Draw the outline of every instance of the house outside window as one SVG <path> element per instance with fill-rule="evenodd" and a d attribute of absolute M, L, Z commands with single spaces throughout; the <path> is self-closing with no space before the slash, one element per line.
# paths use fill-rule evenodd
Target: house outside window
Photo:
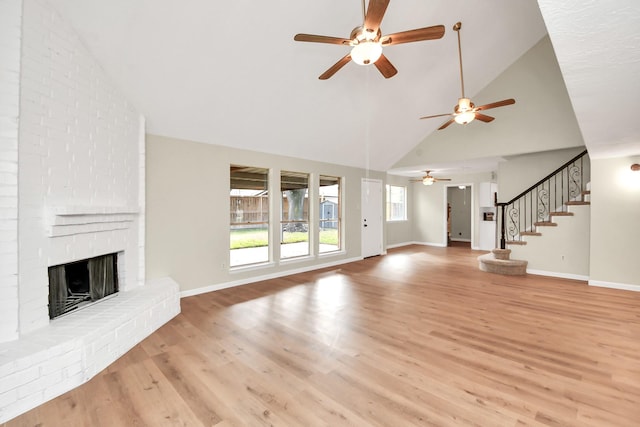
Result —
<path fill-rule="evenodd" d="M 386 185 L 386 221 L 403 221 L 407 220 L 407 206 L 406 202 L 407 198 L 407 188 L 403 186 Z"/>
<path fill-rule="evenodd" d="M 341 211 L 342 207 L 341 202 L 341 178 L 329 176 L 320 175 L 319 179 L 320 183 L 319 188 L 319 254 L 338 251 L 342 248 L 341 235 Z"/>

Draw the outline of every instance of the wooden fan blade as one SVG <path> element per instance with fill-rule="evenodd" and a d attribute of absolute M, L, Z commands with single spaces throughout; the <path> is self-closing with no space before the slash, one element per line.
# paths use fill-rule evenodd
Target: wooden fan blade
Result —
<path fill-rule="evenodd" d="M 476 112 L 475 115 L 475 119 L 485 122 L 490 122 L 494 120 L 494 117 L 489 116 Z"/>
<path fill-rule="evenodd" d="M 477 107 L 475 107 L 475 111 L 487 110 L 488 109 L 500 107 L 508 105 L 511 105 L 515 103 L 515 99 L 506 99 L 504 100 L 484 105 Z"/>
<path fill-rule="evenodd" d="M 451 181 L 451 179 L 445 178 L 434 178 L 434 181 L 438 182 L 439 181 Z"/>
<path fill-rule="evenodd" d="M 425 119 L 441 117 L 447 116 L 451 116 L 453 114 L 447 113 L 445 114 L 441 114 L 428 116 L 420 117 L 420 119 Z"/>
<path fill-rule="evenodd" d="M 326 36 L 307 34 L 297 34 L 293 37 L 295 41 L 309 42 L 322 43 L 344 45 L 349 45 L 351 42 L 351 40 L 342 38 Z"/>
<path fill-rule="evenodd" d="M 393 77 L 399 71 L 395 68 L 383 53 L 378 60 L 374 64 L 384 77 L 387 78 Z"/>
<path fill-rule="evenodd" d="M 364 22 L 364 29 L 373 33 L 377 33 L 389 3 L 389 0 L 370 0 L 368 6 Z"/>
<path fill-rule="evenodd" d="M 443 124 L 443 125 L 438 128 L 438 130 L 440 130 L 444 129 L 454 122 L 455 121 L 453 117 L 452 119 L 451 119 Z"/>
<path fill-rule="evenodd" d="M 384 36 L 381 41 L 382 45 L 390 45 L 406 43 L 427 40 L 439 39 L 442 38 L 445 32 L 445 27 L 442 25 L 433 26 L 417 29 L 391 34 Z"/>
<path fill-rule="evenodd" d="M 320 80 L 325 80 L 331 77 L 345 65 L 351 60 L 351 56 L 352 55 L 348 54 L 342 58 L 327 70 L 321 75 L 319 77 Z"/>

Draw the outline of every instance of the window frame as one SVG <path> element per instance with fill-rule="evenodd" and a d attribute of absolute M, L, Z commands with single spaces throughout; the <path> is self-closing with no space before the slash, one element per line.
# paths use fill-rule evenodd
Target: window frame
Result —
<path fill-rule="evenodd" d="M 385 215 L 386 222 L 397 222 L 408 221 L 408 190 L 407 186 L 395 185 L 391 184 L 387 184 L 386 187 Z M 393 189 L 402 189 L 402 202 L 395 202 L 395 205 L 402 205 L 402 213 L 401 218 L 393 216 L 393 208 L 394 204 L 393 199 Z"/>
<path fill-rule="evenodd" d="M 343 185 L 344 181 L 343 177 L 325 174 L 319 174 L 318 179 L 318 185 L 317 204 L 318 212 L 316 220 L 318 227 L 318 254 L 321 256 L 337 253 L 343 251 L 344 245 L 343 237 L 345 234 L 343 228 Z M 337 234 L 337 244 L 335 248 L 323 250 L 322 241 L 323 239 L 321 234 L 326 228 L 335 229 Z M 335 199 L 332 210 L 335 216 L 331 218 L 323 218 L 323 212 L 321 206 L 328 199 Z M 323 186 L 322 183 L 328 181 L 333 181 L 336 183 L 330 186 L 337 186 L 337 190 L 331 195 L 323 194 L 322 187 L 331 187 L 328 185 Z M 335 223 L 335 227 L 330 226 L 328 227 L 323 226 L 323 223 Z"/>
<path fill-rule="evenodd" d="M 229 215 L 229 269 L 240 269 L 270 263 L 272 250 L 271 211 L 271 194 L 270 190 L 271 172 L 269 168 L 231 164 L 229 168 L 229 204 L 230 208 Z M 258 226 L 258 234 L 266 232 L 266 245 L 232 249 L 233 231 L 251 227 Z M 260 216 L 257 220 L 236 221 L 232 220 L 234 213 L 233 202 L 239 203 L 245 197 L 260 198 L 259 211 L 253 213 Z M 232 252 L 255 248 L 265 248 L 261 252 L 253 251 L 261 255 L 254 259 L 248 258 L 248 262 L 236 262 L 238 253 Z M 242 178 L 248 183 L 243 186 L 234 186 L 234 173 L 246 175 Z M 245 204 L 243 200 L 243 206 L 240 211 L 236 209 L 235 214 L 245 215 Z M 258 182 L 265 183 L 259 188 L 255 188 Z M 262 176 L 264 180 L 259 180 L 257 176 Z M 238 193 L 233 195 L 234 191 Z"/>
<path fill-rule="evenodd" d="M 311 174 L 308 172 L 300 172 L 285 170 L 280 170 L 280 219 L 279 223 L 280 245 L 280 260 L 288 260 L 305 257 L 311 256 L 311 239 L 310 216 L 310 192 Z M 305 192 L 302 202 L 302 219 L 292 219 L 288 218 L 289 211 L 285 212 L 285 199 L 287 199 L 287 207 L 291 203 L 285 195 L 285 191 L 290 191 L 285 187 L 289 185 L 294 185 L 296 180 L 306 180 Z M 306 224 L 306 252 L 296 254 L 294 250 L 290 256 L 283 256 L 283 250 L 289 243 L 284 243 L 285 233 L 294 231 L 284 230 L 291 224 L 301 224 Z"/>

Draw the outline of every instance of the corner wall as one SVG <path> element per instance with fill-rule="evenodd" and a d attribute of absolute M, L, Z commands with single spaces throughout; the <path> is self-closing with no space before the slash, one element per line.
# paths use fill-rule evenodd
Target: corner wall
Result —
<path fill-rule="evenodd" d="M 592 184 L 591 189 L 591 238 L 590 245 L 591 255 L 589 283 L 593 285 L 640 291 L 640 172 L 631 172 L 630 164 L 640 163 L 640 155 L 608 159 L 591 159 Z"/>

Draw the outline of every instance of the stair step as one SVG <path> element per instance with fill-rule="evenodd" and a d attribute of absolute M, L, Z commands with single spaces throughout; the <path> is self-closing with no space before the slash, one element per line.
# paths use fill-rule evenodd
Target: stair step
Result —
<path fill-rule="evenodd" d="M 534 226 L 538 227 L 539 226 L 557 226 L 557 223 L 552 222 L 548 221 L 544 221 L 540 222 L 536 222 L 535 221 Z"/>
<path fill-rule="evenodd" d="M 525 241 L 506 241 L 505 243 L 508 245 L 525 245 L 528 243 Z"/>
<path fill-rule="evenodd" d="M 543 233 L 530 231 L 526 231 L 519 234 L 522 236 L 541 236 L 542 234 Z"/>
<path fill-rule="evenodd" d="M 491 251 L 492 254 L 495 259 L 504 260 L 509 260 L 511 251 L 510 249 L 504 249 L 496 248 Z"/>
<path fill-rule="evenodd" d="M 572 216 L 575 214 L 571 212 L 552 212 L 548 215 L 553 216 Z"/>
<path fill-rule="evenodd" d="M 525 275 L 528 262 L 523 260 L 499 259 L 494 258 L 493 254 L 489 253 L 478 257 L 479 267 L 481 271 L 506 275 Z"/>
<path fill-rule="evenodd" d="M 590 205 L 590 202 L 588 201 L 570 201 L 565 203 L 567 204 L 565 205 Z"/>

